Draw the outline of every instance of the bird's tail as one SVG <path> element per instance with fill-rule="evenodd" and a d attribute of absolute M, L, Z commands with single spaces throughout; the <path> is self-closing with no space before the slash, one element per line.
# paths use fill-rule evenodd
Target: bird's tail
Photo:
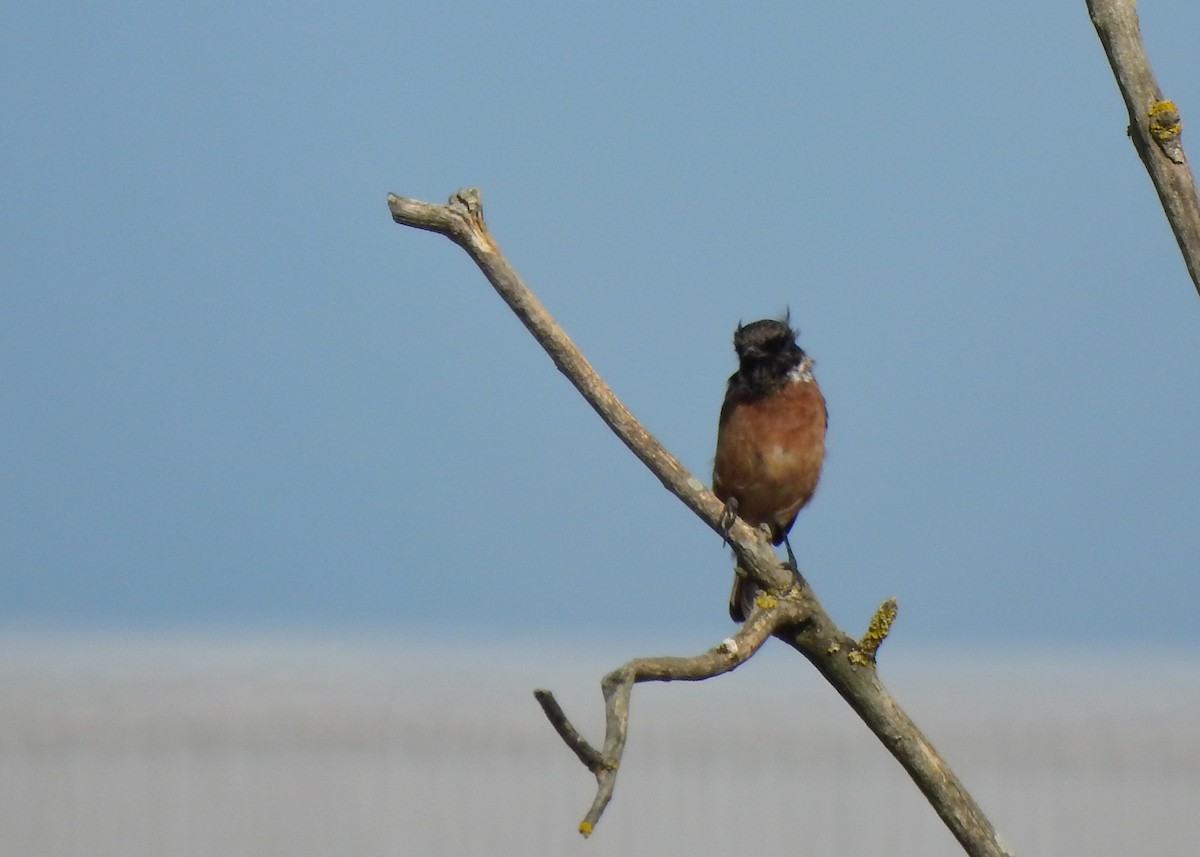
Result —
<path fill-rule="evenodd" d="M 737 570 L 735 576 L 729 600 L 729 615 L 734 622 L 739 624 L 743 623 L 753 607 L 754 600 L 757 594 L 758 587 L 746 578 Z"/>

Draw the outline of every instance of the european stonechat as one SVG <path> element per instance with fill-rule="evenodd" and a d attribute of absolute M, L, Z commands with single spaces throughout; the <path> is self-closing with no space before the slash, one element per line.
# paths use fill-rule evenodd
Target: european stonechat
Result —
<path fill-rule="evenodd" d="M 796 341 L 797 333 L 786 320 L 766 319 L 738 326 L 732 339 L 739 362 L 738 370 L 730 377 L 720 416 L 713 474 L 713 492 L 728 508 L 752 526 L 768 526 L 773 546 L 784 542 L 794 571 L 797 564 L 787 537 L 799 510 L 809 502 L 818 485 L 824 457 L 827 416 L 825 401 L 812 372 L 812 361 Z M 743 622 L 751 609 L 757 588 L 737 574 L 730 597 L 730 614 L 735 622 Z"/>

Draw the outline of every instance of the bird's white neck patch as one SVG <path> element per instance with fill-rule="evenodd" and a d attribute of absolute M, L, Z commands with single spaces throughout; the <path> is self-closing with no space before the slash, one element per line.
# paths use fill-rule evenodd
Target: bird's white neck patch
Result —
<path fill-rule="evenodd" d="M 810 382 L 814 381 L 814 377 L 812 373 L 813 361 L 806 355 L 797 366 L 790 371 L 786 376 L 788 383 L 797 382 Z"/>

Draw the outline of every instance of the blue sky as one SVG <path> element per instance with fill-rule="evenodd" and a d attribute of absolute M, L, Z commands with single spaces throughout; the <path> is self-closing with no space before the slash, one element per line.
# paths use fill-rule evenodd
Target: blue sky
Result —
<path fill-rule="evenodd" d="M 7 627 L 127 629 L 338 629 L 565 642 L 635 636 L 706 646 L 725 633 L 730 556 L 606 431 L 457 248 L 439 237 L 394 226 L 385 207 L 388 191 L 441 202 L 460 185 L 482 188 L 488 222 L 512 263 L 647 427 L 707 482 L 734 325 L 790 308 L 830 403 L 829 455 L 822 487 L 792 533 L 804 569 L 834 617 L 855 631 L 884 596 L 899 596 L 898 646 L 1195 647 L 1200 483 L 1200 307 L 1147 178 L 1125 135 L 1125 111 L 1082 3 L 817 5 L 614 3 L 575 8 L 559 3 L 465 4 L 41 5 L 5 10 L 0 35 L 0 144 L 6 160 L 0 221 L 0 621 Z M 1142 5 L 1143 27 L 1162 87 L 1188 118 L 1200 109 L 1200 5 L 1184 1 Z"/>

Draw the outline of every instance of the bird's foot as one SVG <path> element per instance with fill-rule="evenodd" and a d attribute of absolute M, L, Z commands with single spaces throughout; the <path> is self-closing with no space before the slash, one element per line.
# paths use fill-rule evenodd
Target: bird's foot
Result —
<path fill-rule="evenodd" d="M 737 515 L 738 503 L 736 498 L 730 497 L 726 502 L 719 523 L 722 531 L 723 541 L 726 546 L 730 544 L 728 536 L 730 531 L 737 519 Z"/>
<path fill-rule="evenodd" d="M 785 535 L 784 542 L 788 558 L 788 563 L 792 571 L 799 575 L 798 563 L 788 540 Z"/>

